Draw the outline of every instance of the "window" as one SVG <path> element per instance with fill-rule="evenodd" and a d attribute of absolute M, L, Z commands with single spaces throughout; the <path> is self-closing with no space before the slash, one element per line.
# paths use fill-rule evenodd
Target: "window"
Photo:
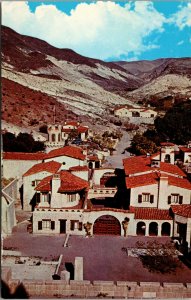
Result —
<path fill-rule="evenodd" d="M 45 229 L 49 228 L 50 230 L 51 226 L 51 220 L 42 220 L 42 228 Z"/>
<path fill-rule="evenodd" d="M 55 228 L 55 221 L 51 221 L 51 230 L 54 230 Z"/>
<path fill-rule="evenodd" d="M 183 196 L 182 196 L 178 194 L 172 194 L 168 196 L 168 204 L 174 203 L 178 204 L 182 204 L 183 202 Z"/>
<path fill-rule="evenodd" d="M 77 220 L 71 220 L 70 225 L 70 230 L 73 231 L 76 229 L 79 229 L 77 230 L 82 231 L 82 222 L 80 222 Z"/>
<path fill-rule="evenodd" d="M 37 186 L 40 182 L 42 180 L 36 180 L 32 181 L 32 185 L 31 183 L 32 186 Z"/>
<path fill-rule="evenodd" d="M 142 197 L 142 202 L 150 202 L 150 194 L 143 194 Z"/>
<path fill-rule="evenodd" d="M 141 195 L 142 194 L 138 195 L 138 203 L 147 202 L 154 203 L 154 195 L 152 195 L 148 193 L 144 193 Z"/>
<path fill-rule="evenodd" d="M 38 230 L 42 230 L 42 221 L 38 221 Z"/>
<path fill-rule="evenodd" d="M 41 195 L 42 199 L 41 197 L 42 201 L 43 202 L 49 202 L 49 194 L 47 193 L 42 193 Z"/>
<path fill-rule="evenodd" d="M 68 195 L 68 202 L 74 202 L 76 199 L 76 194 L 72 194 Z"/>

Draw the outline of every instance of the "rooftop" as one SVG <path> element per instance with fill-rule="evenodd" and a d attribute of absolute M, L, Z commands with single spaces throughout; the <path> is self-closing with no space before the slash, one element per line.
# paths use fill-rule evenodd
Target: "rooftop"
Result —
<path fill-rule="evenodd" d="M 4 152 L 3 155 L 3 159 L 16 160 L 41 160 L 41 162 L 44 158 L 46 154 L 42 152 L 31 153 L 15 152 Z"/>
<path fill-rule="evenodd" d="M 76 192 L 85 189 L 89 187 L 89 183 L 86 181 L 74 175 L 67 171 L 63 170 L 57 173 L 58 174 L 60 175 L 60 186 L 57 192 Z M 53 176 L 48 176 L 41 180 L 41 181 L 37 186 L 35 189 L 38 191 L 45 192 L 51 191 L 51 182 L 53 178 Z"/>
<path fill-rule="evenodd" d="M 172 220 L 172 218 L 169 214 L 169 210 L 154 208 L 140 208 L 130 207 L 130 211 L 135 213 L 135 219 L 148 220 Z"/>
<path fill-rule="evenodd" d="M 185 147 L 179 147 L 179 149 L 183 152 L 189 152 L 190 153 L 191 152 L 191 148 Z"/>
<path fill-rule="evenodd" d="M 61 166 L 63 164 L 53 161 L 49 161 L 51 162 L 46 162 L 37 164 L 31 167 L 27 172 L 23 174 L 23 177 L 35 174 L 41 172 L 45 171 L 49 172 L 53 174 L 57 172 Z"/>
<path fill-rule="evenodd" d="M 160 167 L 151 167 L 151 157 L 143 156 L 135 156 L 133 157 L 127 158 L 123 160 L 123 163 L 126 175 L 132 175 L 137 173 L 152 172 L 154 171 L 152 170 L 156 170 L 171 174 L 175 176 L 187 177 L 186 176 L 186 175 L 178 166 L 163 162 L 160 162 Z"/>
<path fill-rule="evenodd" d="M 171 206 L 173 213 L 174 213 L 183 217 L 191 218 L 191 205 L 189 204 L 182 204 L 180 205 L 171 205 Z"/>
<path fill-rule="evenodd" d="M 46 154 L 45 159 L 53 158 L 55 157 L 62 156 L 66 156 L 77 159 L 82 160 L 86 159 L 85 158 L 85 154 L 84 156 L 82 149 L 80 147 L 70 146 L 67 146 L 53 150 Z"/>

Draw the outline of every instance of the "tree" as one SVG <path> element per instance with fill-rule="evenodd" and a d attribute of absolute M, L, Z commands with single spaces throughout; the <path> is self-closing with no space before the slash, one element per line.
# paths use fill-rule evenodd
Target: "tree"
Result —
<path fill-rule="evenodd" d="M 17 137 L 13 134 L 8 132 L 4 134 L 3 135 L 3 151 L 8 152 L 25 152 L 27 153 L 32 152 L 43 151 L 45 148 L 45 146 L 43 142 L 37 141 L 34 140 L 33 136 L 27 133 L 19 133 Z"/>
<path fill-rule="evenodd" d="M 41 125 L 39 128 L 39 132 L 47 134 L 48 132 L 48 130 L 47 125 L 43 124 L 45 125 Z"/>
<path fill-rule="evenodd" d="M 167 112 L 164 117 L 159 117 L 155 119 L 155 130 L 153 131 L 147 130 L 144 134 L 146 137 L 158 144 L 161 142 L 159 141 L 164 141 L 169 140 L 177 144 L 187 144 L 191 139 L 191 102 L 189 99 L 189 101 L 182 103 L 177 104 L 174 106 L 168 111 Z"/>
<path fill-rule="evenodd" d="M 137 133 L 133 138 L 131 144 L 130 151 L 136 154 L 137 155 L 143 155 L 148 153 L 151 154 L 156 153 L 158 150 L 158 148 L 156 144 L 139 133 Z"/>

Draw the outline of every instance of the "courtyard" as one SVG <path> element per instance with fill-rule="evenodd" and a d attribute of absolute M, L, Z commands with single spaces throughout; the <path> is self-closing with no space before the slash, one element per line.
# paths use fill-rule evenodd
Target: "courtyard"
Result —
<path fill-rule="evenodd" d="M 34 235 L 28 232 L 27 228 L 30 223 L 26 220 L 24 220 L 15 227 L 11 236 L 9 236 L 3 240 L 3 249 L 8 250 L 20 251 L 22 256 L 35 257 L 39 257 L 43 260 L 52 261 L 57 260 L 61 253 L 63 254 L 63 258 L 60 270 L 66 269 L 71 272 L 71 277 L 75 258 L 77 256 L 83 257 L 84 263 L 84 280 L 125 281 L 134 281 L 138 282 L 142 281 L 177 282 L 190 282 L 191 275 L 191 271 L 187 266 L 180 262 L 175 272 L 172 272 L 163 274 L 149 271 L 148 268 L 144 267 L 140 259 L 133 255 L 129 255 L 132 249 L 135 249 L 137 241 L 145 242 L 157 240 L 162 245 L 167 242 L 171 242 L 169 237 L 149 237 L 141 236 L 137 237 L 129 236 L 125 238 L 120 236 L 95 236 L 87 238 L 83 236 L 70 236 L 68 242 L 68 247 L 64 247 L 64 243 L 66 238 L 66 234 L 47 236 L 49 235 Z M 124 251 L 124 249 L 128 249 L 129 251 Z"/>

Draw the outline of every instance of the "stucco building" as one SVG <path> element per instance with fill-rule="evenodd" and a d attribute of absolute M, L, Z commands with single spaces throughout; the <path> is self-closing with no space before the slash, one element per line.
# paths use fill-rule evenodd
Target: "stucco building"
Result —
<path fill-rule="evenodd" d="M 34 198 L 33 215 L 33 232 L 36 234 L 56 234 L 61 233 L 85 235 L 103 234 L 118 235 L 138 235 L 159 236 L 163 235 L 172 236 L 185 236 L 190 247 L 189 231 L 190 229 L 190 218 L 181 219 L 186 226 L 176 226 L 177 214 L 176 207 L 190 207 L 191 191 L 191 184 L 186 175 L 178 166 L 169 162 L 174 162 L 174 145 L 165 143 L 161 145 L 161 152 L 151 156 L 143 156 L 131 157 L 123 160 L 124 169 L 119 172 L 112 168 L 105 168 L 95 164 L 99 157 L 88 155 L 86 150 L 75 146 L 67 146 L 57 149 L 51 151 L 45 155 L 42 162 L 33 166 L 23 175 L 24 189 L 24 209 L 31 209 L 30 205 L 31 197 Z"/>
<path fill-rule="evenodd" d="M 81 125 L 79 122 L 73 121 L 69 121 L 71 122 L 65 122 L 65 124 L 64 125 L 58 124 L 48 125 L 48 142 L 47 140 L 45 144 L 47 153 L 53 149 L 56 149 L 65 146 L 66 141 L 70 136 L 72 140 L 79 139 L 82 141 L 84 141 L 88 138 L 89 134 L 90 131 L 88 126 Z"/>

